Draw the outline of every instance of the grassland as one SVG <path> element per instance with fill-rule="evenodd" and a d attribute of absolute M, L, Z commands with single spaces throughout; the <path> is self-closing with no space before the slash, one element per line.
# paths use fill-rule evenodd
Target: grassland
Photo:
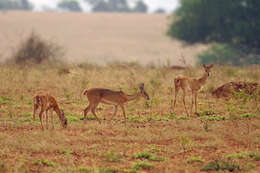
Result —
<path fill-rule="evenodd" d="M 166 32 L 170 21 L 169 16 L 162 14 L 152 14 L 148 15 L 142 14 L 114 14 L 97 13 L 93 14 L 89 13 L 36 13 L 16 11 L 4 13 L 0 12 L 0 24 L 1 28 L 0 39 L 0 62 L 9 57 L 14 50 L 21 41 L 29 36 L 30 32 L 35 32 L 40 35 L 43 39 L 49 40 L 56 43 L 62 47 L 66 53 L 64 59 L 70 62 L 84 62 L 88 61 L 93 63 L 104 64 L 115 61 L 126 61 L 130 62 L 137 61 L 142 64 L 159 63 L 164 63 L 169 60 L 173 64 L 180 64 L 179 60 L 182 53 L 185 56 L 190 64 L 194 64 L 196 60 L 195 55 L 208 47 L 204 45 L 184 46 L 179 41 L 173 40 L 166 36 Z"/>
<path fill-rule="evenodd" d="M 203 72 L 201 67 L 196 67 L 181 71 L 173 71 L 166 67 L 150 68 L 128 63 L 124 64 L 110 64 L 104 67 L 89 64 L 48 66 L 48 65 L 28 66 L 22 67 L 18 66 L 2 65 L 0 69 L 0 172 L 98 172 L 102 173 L 119 172 L 138 172 L 195 173 L 205 170 L 219 170 L 223 172 L 231 171 L 240 172 L 260 172 L 260 114 L 259 101 L 244 98 L 227 100 L 213 98 L 210 94 L 212 90 L 226 82 L 235 81 L 245 81 L 260 82 L 260 66 L 254 66 L 239 68 L 226 66 L 214 67 L 205 87 L 199 93 L 199 104 L 200 116 L 186 117 L 180 93 L 176 111 L 172 111 L 171 107 L 174 89 L 173 80 L 176 75 L 183 74 L 195 77 L 201 76 Z M 101 125 L 90 115 L 86 124 L 82 120 L 82 112 L 88 103 L 86 98 L 82 96 L 82 91 L 87 88 L 96 87 L 103 87 L 123 91 L 130 94 L 136 93 L 138 84 L 145 82 L 145 88 L 151 98 L 149 102 L 141 98 L 131 102 L 126 107 L 128 124 L 124 125 L 121 111 L 112 120 L 113 106 L 99 105 L 97 113 L 102 120 Z M 33 95 L 40 91 L 47 91 L 56 96 L 68 119 L 69 123 L 67 130 L 61 128 L 57 117 L 55 117 L 55 129 L 42 131 L 38 119 L 34 122 L 32 121 Z"/>

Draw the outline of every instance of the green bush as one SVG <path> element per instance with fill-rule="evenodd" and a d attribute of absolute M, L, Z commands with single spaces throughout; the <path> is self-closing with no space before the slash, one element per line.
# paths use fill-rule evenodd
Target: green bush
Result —
<path fill-rule="evenodd" d="M 222 161 L 211 161 L 205 164 L 201 169 L 201 171 L 212 171 L 227 170 L 231 172 L 235 171 L 236 170 L 240 170 L 240 166 L 235 162 L 230 162 L 232 161 L 226 162 L 228 161 L 224 161 L 220 160 Z"/>
<path fill-rule="evenodd" d="M 228 159 L 246 159 L 250 156 L 249 155 L 248 153 L 231 153 L 233 154 L 229 154 L 225 157 Z"/>
<path fill-rule="evenodd" d="M 253 156 L 253 160 L 258 161 L 260 161 L 260 153 L 258 153 Z"/>
<path fill-rule="evenodd" d="M 108 162 L 120 162 L 122 157 L 122 155 L 117 153 L 114 152 L 116 151 L 111 150 L 113 151 L 108 151 L 105 155 L 105 160 Z"/>
<path fill-rule="evenodd" d="M 215 116 L 204 116 L 200 117 L 200 119 L 204 120 L 215 121 L 219 121 L 227 119 L 223 116 L 217 116 L 213 115 Z"/>
<path fill-rule="evenodd" d="M 135 163 L 133 166 L 133 169 L 135 170 L 146 169 L 144 170 L 149 170 L 153 168 L 155 168 L 155 166 L 148 162 L 137 162 L 139 163 Z"/>
<path fill-rule="evenodd" d="M 39 159 L 34 161 L 34 165 L 49 166 L 53 167 L 57 167 L 59 164 L 57 162 L 53 162 L 47 159 Z"/>
<path fill-rule="evenodd" d="M 144 152 L 140 152 L 135 154 L 134 153 L 133 158 L 138 159 L 147 159 L 153 161 L 165 161 L 165 158 L 158 157 L 154 155 L 150 154 L 152 153 Z"/>
<path fill-rule="evenodd" d="M 200 157 L 190 157 L 187 161 L 187 163 L 191 164 L 194 163 L 202 163 L 205 161 Z"/>
<path fill-rule="evenodd" d="M 243 53 L 241 49 L 231 46 L 227 44 L 214 44 L 211 48 L 198 55 L 199 63 L 202 64 L 207 64 L 212 63 L 220 65 L 230 64 L 236 66 L 246 65 L 251 64 L 260 64 L 260 58 L 255 57 L 251 57 Z"/>
<path fill-rule="evenodd" d="M 91 168 L 88 168 L 81 166 L 77 168 L 79 169 L 75 170 L 78 171 L 80 173 L 92 173 L 95 171 Z"/>

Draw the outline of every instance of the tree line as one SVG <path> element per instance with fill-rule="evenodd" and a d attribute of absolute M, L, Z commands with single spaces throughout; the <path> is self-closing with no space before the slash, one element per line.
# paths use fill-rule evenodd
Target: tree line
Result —
<path fill-rule="evenodd" d="M 82 2 L 84 2 L 90 6 L 93 12 L 116 12 L 137 13 L 147 13 L 148 9 L 147 3 L 146 5 L 143 1 L 144 0 L 137 0 L 132 8 L 129 5 L 128 0 L 85 0 Z M 34 8 L 33 4 L 28 1 L 29 0 L 1 0 L 0 3 L 0 10 L 31 10 Z M 83 10 L 78 0 L 62 0 L 57 3 L 57 9 L 65 11 L 70 11 L 79 12 L 83 11 Z M 155 11 L 157 13 L 162 13 L 166 12 L 161 8 Z M 54 10 L 56 9 L 52 9 L 50 10 Z"/>
<path fill-rule="evenodd" d="M 180 0 L 180 6 L 176 11 L 168 30 L 168 35 L 173 38 L 181 40 L 188 44 L 203 43 L 213 43 L 212 47 L 198 56 L 202 64 L 203 63 L 208 63 L 212 62 L 220 64 L 230 63 L 234 65 L 253 64 L 260 64 L 260 1 L 258 0 Z"/>
<path fill-rule="evenodd" d="M 1 0 L 0 3 L 0 10 L 31 10 L 33 9 L 33 5 L 27 0 Z"/>

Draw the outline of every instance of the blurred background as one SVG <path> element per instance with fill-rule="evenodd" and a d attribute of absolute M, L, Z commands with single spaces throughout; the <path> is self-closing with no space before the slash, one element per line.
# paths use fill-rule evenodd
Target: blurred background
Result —
<path fill-rule="evenodd" d="M 178 0 L 164 0 L 160 1 L 156 0 L 1 0 L 0 8 L 3 9 L 14 9 L 12 10 L 19 9 L 37 11 L 67 11 L 90 12 L 95 12 L 99 11 L 108 12 L 138 12 L 147 13 L 145 12 L 154 13 L 169 13 L 173 11 L 178 5 Z"/>
<path fill-rule="evenodd" d="M 259 17 L 260 3 L 255 0 L 242 0 L 234 1 L 214 0 L 210 1 L 204 0 L 91 0 L 0 0 L 0 23 L 1 27 L 0 40 L 0 61 L 4 62 L 17 56 L 32 37 L 36 38 L 53 45 L 60 50 L 61 53 L 56 55 L 57 58 L 70 63 L 80 63 L 84 62 L 100 64 L 104 64 L 116 62 L 132 62 L 144 65 L 152 64 L 155 65 L 194 65 L 204 63 L 229 64 L 235 65 L 256 64 L 260 62 L 259 57 L 260 37 L 260 23 Z M 31 55 L 23 59 L 31 59 L 32 55 L 27 53 Z"/>

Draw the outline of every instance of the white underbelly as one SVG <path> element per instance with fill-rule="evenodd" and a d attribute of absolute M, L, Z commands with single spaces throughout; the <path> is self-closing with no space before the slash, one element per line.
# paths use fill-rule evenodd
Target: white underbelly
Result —
<path fill-rule="evenodd" d="M 101 99 L 101 102 L 105 104 L 115 105 L 119 105 L 118 104 L 117 102 L 114 102 L 110 100 L 105 99 Z"/>
<path fill-rule="evenodd" d="M 188 86 L 184 88 L 185 90 L 189 92 L 190 91 L 192 91 L 189 85 L 186 85 Z"/>

